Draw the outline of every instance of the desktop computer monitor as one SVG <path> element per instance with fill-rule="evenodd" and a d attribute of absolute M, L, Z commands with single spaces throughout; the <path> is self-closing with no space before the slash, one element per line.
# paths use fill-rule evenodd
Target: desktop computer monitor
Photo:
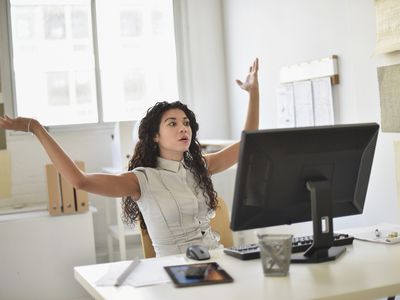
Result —
<path fill-rule="evenodd" d="M 318 262 L 334 259 L 346 249 L 333 246 L 333 223 L 332 218 L 357 214 L 361 214 L 363 210 L 379 128 L 375 122 L 366 124 L 357 124 L 263 130 L 242 133 L 231 218 L 231 227 L 234 231 L 258 228 L 309 221 L 313 221 L 313 244 L 303 255 L 293 254 L 292 262 Z"/>

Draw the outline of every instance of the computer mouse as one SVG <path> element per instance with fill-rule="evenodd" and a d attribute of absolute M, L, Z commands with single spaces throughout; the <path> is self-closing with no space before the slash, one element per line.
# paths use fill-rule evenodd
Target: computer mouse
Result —
<path fill-rule="evenodd" d="M 210 258 L 210 255 L 208 250 L 207 247 L 200 245 L 192 245 L 187 248 L 186 255 L 188 258 L 196 260 L 205 260 Z"/>

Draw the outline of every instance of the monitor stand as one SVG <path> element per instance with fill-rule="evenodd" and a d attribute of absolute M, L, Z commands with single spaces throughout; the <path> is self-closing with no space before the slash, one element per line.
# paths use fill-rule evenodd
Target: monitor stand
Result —
<path fill-rule="evenodd" d="M 333 247 L 333 231 L 332 212 L 331 189 L 331 185 L 329 181 L 325 180 L 320 180 L 318 181 L 308 181 L 306 184 L 307 188 L 310 192 L 311 196 L 311 208 L 313 227 L 313 244 L 303 253 L 292 254 L 291 259 L 291 263 L 316 263 L 334 260 L 343 253 L 347 249 L 344 247 Z"/>

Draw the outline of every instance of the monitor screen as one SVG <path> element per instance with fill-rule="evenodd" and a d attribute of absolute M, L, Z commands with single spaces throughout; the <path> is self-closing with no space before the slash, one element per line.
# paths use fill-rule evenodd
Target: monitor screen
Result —
<path fill-rule="evenodd" d="M 237 170 L 231 221 L 231 227 L 234 231 L 309 221 L 313 220 L 314 240 L 318 234 L 328 226 L 329 231 L 333 230 L 332 218 L 357 214 L 361 214 L 363 210 L 379 128 L 379 124 L 373 123 L 357 124 L 263 130 L 242 133 L 239 160 Z M 318 208 L 312 209 L 313 205 Z M 323 222 L 319 219 L 324 217 Z"/>

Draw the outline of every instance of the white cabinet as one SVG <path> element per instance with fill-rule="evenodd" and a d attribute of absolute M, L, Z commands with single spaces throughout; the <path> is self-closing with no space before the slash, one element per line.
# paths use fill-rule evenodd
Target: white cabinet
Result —
<path fill-rule="evenodd" d="M 0 299 L 15 300 L 23 299 L 62 300 L 82 299 L 88 295 L 75 280 L 73 274 L 73 266 L 96 264 L 92 211 L 70 215 L 57 216 L 53 217 L 49 215 L 47 210 L 5 215 L 0 215 L 0 235 L 1 239 L 0 256 Z"/>

